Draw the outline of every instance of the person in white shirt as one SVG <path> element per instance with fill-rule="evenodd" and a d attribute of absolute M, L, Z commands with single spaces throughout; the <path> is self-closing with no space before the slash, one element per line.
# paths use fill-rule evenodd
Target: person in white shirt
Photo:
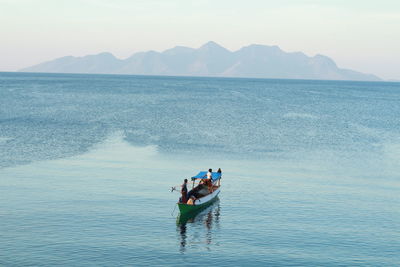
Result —
<path fill-rule="evenodd" d="M 209 169 L 207 175 L 207 179 L 210 179 L 211 181 L 212 175 L 212 169 Z"/>
<path fill-rule="evenodd" d="M 207 180 L 205 181 L 205 185 L 209 186 L 208 187 L 209 192 L 211 193 L 213 192 L 212 177 L 212 169 L 209 169 L 207 175 Z"/>

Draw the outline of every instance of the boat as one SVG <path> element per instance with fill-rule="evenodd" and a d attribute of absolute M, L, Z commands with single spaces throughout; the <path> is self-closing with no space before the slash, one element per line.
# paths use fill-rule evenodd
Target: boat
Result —
<path fill-rule="evenodd" d="M 209 188 L 207 185 L 200 183 L 204 180 L 207 180 L 207 172 L 201 171 L 196 175 L 190 178 L 193 182 L 192 186 L 192 190 L 188 191 L 188 196 L 193 199 L 190 202 L 190 199 L 187 203 L 177 202 L 181 214 L 189 214 L 194 213 L 203 209 L 207 207 L 214 202 L 217 198 L 220 192 L 220 188 L 221 186 L 220 181 L 222 176 L 221 172 L 212 172 L 212 179 L 211 177 L 212 189 L 210 193 Z"/>

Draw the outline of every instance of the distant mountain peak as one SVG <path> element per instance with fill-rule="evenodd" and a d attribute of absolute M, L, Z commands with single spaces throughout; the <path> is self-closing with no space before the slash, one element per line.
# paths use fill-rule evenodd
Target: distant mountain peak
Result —
<path fill-rule="evenodd" d="M 108 52 L 103 52 L 93 55 L 88 55 L 94 57 L 110 58 L 116 58 L 112 53 Z"/>
<path fill-rule="evenodd" d="M 304 79 L 349 80 L 381 80 L 376 76 L 336 67 L 336 63 L 329 57 L 317 54 L 312 58 L 301 52 L 294 52 L 288 53 L 275 45 L 271 46 L 258 44 L 251 44 L 233 52 L 210 40 L 197 49 L 181 46 L 176 46 L 161 52 L 153 51 L 139 52 L 126 59 L 122 60 L 107 52 L 81 57 L 63 57 L 20 70 L 28 72 L 88 73 L 130 74 L 145 75 L 201 76 L 215 76 L 259 78 Z"/>
<path fill-rule="evenodd" d="M 175 46 L 175 47 L 168 49 L 162 52 L 163 54 L 176 55 L 174 54 L 185 53 L 189 53 L 195 51 L 195 49 L 189 47 L 181 46 Z"/>
<path fill-rule="evenodd" d="M 246 50 L 251 51 L 257 51 L 261 52 L 266 51 L 278 53 L 280 52 L 284 53 L 283 52 L 279 47 L 279 46 L 274 45 L 274 46 L 263 45 L 259 44 L 252 44 L 241 48 L 239 51 L 241 50 L 244 51 Z"/>
<path fill-rule="evenodd" d="M 208 42 L 204 44 L 199 48 L 204 47 L 223 47 L 217 43 L 213 41 L 208 41 Z"/>
<path fill-rule="evenodd" d="M 246 48 L 262 48 L 277 49 L 282 50 L 278 47 L 280 46 L 275 45 L 269 46 L 271 45 L 255 44 L 250 44 L 250 45 L 243 47 Z"/>
<path fill-rule="evenodd" d="M 228 50 L 217 43 L 213 41 L 210 41 L 206 43 L 201 46 L 198 50 L 219 50 L 230 51 Z"/>

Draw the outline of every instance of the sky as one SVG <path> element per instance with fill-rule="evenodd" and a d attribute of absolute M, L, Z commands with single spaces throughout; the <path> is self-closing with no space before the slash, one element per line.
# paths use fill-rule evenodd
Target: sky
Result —
<path fill-rule="evenodd" d="M 275 0 L 125 0 L 0 0 L 0 71 L 12 71 L 67 55 L 78 56 L 109 52 L 122 59 L 140 51 L 152 50 L 161 51 L 179 45 L 187 46 L 196 48 L 209 41 L 213 41 L 233 51 L 250 44 L 277 45 L 286 52 L 302 51 L 309 56 L 321 54 L 331 57 L 339 67 L 375 74 L 384 79 L 393 79 L 400 80 L 400 0 Z"/>

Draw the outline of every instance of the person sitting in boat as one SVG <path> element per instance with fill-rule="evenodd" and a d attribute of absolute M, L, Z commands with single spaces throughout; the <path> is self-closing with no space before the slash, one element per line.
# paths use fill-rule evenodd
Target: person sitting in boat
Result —
<path fill-rule="evenodd" d="M 202 184 L 207 185 L 207 180 L 211 180 L 212 176 L 212 169 L 209 169 L 206 175 L 203 176 L 203 178 L 207 177 L 205 178 L 207 179 L 202 179 L 199 184 Z"/>
<path fill-rule="evenodd" d="M 200 180 L 199 184 L 203 184 L 206 185 L 207 183 L 207 179 L 210 179 L 212 176 L 212 169 L 209 169 L 207 173 L 204 175 L 202 180 Z"/>
<path fill-rule="evenodd" d="M 187 202 L 188 205 L 195 205 L 195 200 L 197 199 L 193 196 L 191 196 Z"/>
<path fill-rule="evenodd" d="M 182 203 L 186 203 L 188 198 L 187 184 L 188 180 L 186 179 L 184 179 L 184 183 L 181 186 L 181 201 Z"/>

